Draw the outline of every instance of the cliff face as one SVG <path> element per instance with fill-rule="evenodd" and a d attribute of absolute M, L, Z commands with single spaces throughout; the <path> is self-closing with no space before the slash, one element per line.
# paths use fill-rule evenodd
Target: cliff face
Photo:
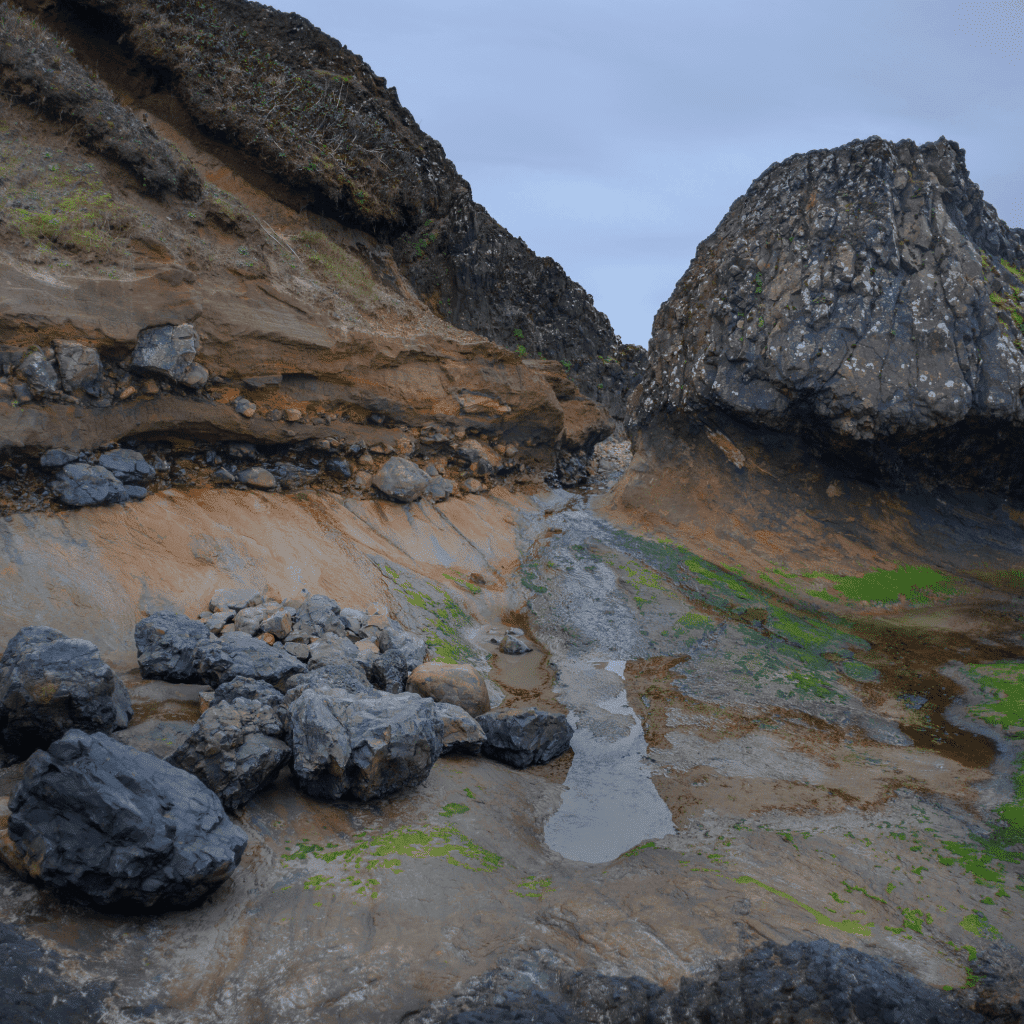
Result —
<path fill-rule="evenodd" d="M 767 169 L 731 207 L 713 235 L 700 244 L 693 262 L 655 318 L 650 369 L 630 403 L 635 430 L 734 419 L 766 430 L 800 434 L 864 474 L 902 482 L 951 482 L 974 488 L 1010 490 L 1024 486 L 1024 465 L 1018 455 L 1024 396 L 1024 232 L 1008 229 L 968 175 L 963 149 L 944 139 L 920 147 L 908 140 L 894 144 L 875 137 L 835 149 L 794 156 Z"/>
<path fill-rule="evenodd" d="M 594 308 L 592 298 L 552 260 L 537 257 L 521 239 L 514 238 L 472 200 L 471 191 L 437 141 L 423 132 L 392 88 L 359 57 L 301 17 L 243 0 L 57 0 L 23 0 L 22 5 L 68 36 L 132 102 L 190 134 L 231 149 L 238 158 L 234 170 L 294 208 L 314 211 L 393 247 L 395 258 L 420 296 L 447 321 L 522 354 L 562 360 L 585 393 L 621 413 L 630 374 L 602 376 L 602 362 L 635 364 L 641 355 L 618 342 L 606 317 Z"/>

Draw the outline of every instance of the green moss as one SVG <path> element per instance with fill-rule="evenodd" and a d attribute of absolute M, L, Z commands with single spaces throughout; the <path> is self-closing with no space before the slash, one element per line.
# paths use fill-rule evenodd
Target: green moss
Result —
<path fill-rule="evenodd" d="M 812 574 L 805 578 L 824 578 L 829 580 L 831 587 L 849 601 L 866 601 L 874 603 L 896 603 L 903 597 L 910 601 L 924 603 L 939 595 L 950 595 L 959 593 L 963 587 L 952 578 L 929 567 L 904 565 L 892 570 L 876 570 L 858 577 L 823 573 Z"/>
<path fill-rule="evenodd" d="M 363 304 L 372 299 L 375 291 L 373 276 L 366 264 L 345 248 L 335 243 L 322 232 L 314 230 L 305 230 L 295 237 L 295 241 L 299 252 L 310 267 L 319 272 L 338 288 L 345 296 L 359 304 Z"/>
<path fill-rule="evenodd" d="M 623 857 L 630 857 L 635 856 L 645 849 L 652 849 L 657 848 L 655 842 L 652 840 L 637 845 L 620 855 Z"/>
<path fill-rule="evenodd" d="M 508 891 L 512 894 L 524 898 L 542 899 L 543 895 L 550 892 L 552 888 L 552 881 L 550 877 L 540 877 L 529 875 Z"/>
<path fill-rule="evenodd" d="M 450 817 L 456 814 L 460 814 L 467 813 L 469 810 L 468 806 L 460 803 L 447 803 L 439 813 L 444 817 Z"/>
<path fill-rule="evenodd" d="M 987 919 L 980 911 L 970 914 L 960 921 L 961 927 L 968 932 L 980 938 L 985 938 L 993 941 L 1001 937 L 1001 933 L 988 923 Z"/>
<path fill-rule="evenodd" d="M 873 925 L 869 923 L 861 923 L 851 920 L 834 921 L 824 914 L 801 902 L 791 895 L 749 876 L 740 876 L 734 880 L 741 884 L 754 884 L 793 903 L 811 915 L 819 925 L 835 928 L 848 934 L 870 936 Z"/>
<path fill-rule="evenodd" d="M 467 662 L 474 658 L 475 652 L 463 638 L 462 629 L 472 621 L 469 615 L 441 587 L 429 583 L 436 595 L 417 591 L 409 581 L 401 579 L 401 575 L 395 567 L 385 564 L 380 569 L 398 588 L 411 606 L 419 608 L 429 613 L 433 623 L 425 629 L 425 637 L 435 660 L 451 664 Z"/>

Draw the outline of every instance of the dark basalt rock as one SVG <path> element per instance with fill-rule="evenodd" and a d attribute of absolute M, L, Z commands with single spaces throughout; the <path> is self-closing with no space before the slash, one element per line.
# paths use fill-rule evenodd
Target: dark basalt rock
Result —
<path fill-rule="evenodd" d="M 196 647 L 192 673 L 200 680 L 216 688 L 220 683 L 239 676 L 265 680 L 274 684 L 282 684 L 290 676 L 307 671 L 305 665 L 282 649 L 270 645 L 258 638 L 244 633 L 234 632 L 220 638 L 207 638 Z"/>
<path fill-rule="evenodd" d="M 116 449 L 100 455 L 99 460 L 100 465 L 111 472 L 123 483 L 131 485 L 139 485 L 151 483 L 156 475 L 155 469 L 148 464 L 140 453 L 129 449 Z"/>
<path fill-rule="evenodd" d="M 889 961 L 819 939 L 782 946 L 769 942 L 737 960 L 721 964 L 702 978 L 683 978 L 675 993 L 641 977 L 614 977 L 595 972 L 568 969 L 546 950 L 510 958 L 496 969 L 461 983 L 458 992 L 405 1019 L 411 1024 L 583 1024 L 597 1020 L 622 1024 L 806 1024 L 810 1022 L 857 1024 L 981 1024 L 986 1018 L 970 1010 L 961 998 L 931 988 Z"/>
<path fill-rule="evenodd" d="M 24 627 L 9 641 L 0 660 L 0 736 L 8 752 L 24 755 L 48 746 L 71 728 L 92 732 L 127 728 L 132 716 L 131 700 L 123 683 L 101 658 L 95 645 L 85 639 L 72 639 L 49 627 Z"/>
<path fill-rule="evenodd" d="M 151 754 L 140 752 L 103 735 L 89 735 L 73 728 L 46 751 L 36 751 L 28 761 L 25 774 L 11 798 L 7 839 L 0 839 L 0 856 L 11 868 L 58 893 L 107 908 L 125 910 L 192 905 L 216 888 L 233 872 L 248 842 L 244 832 L 228 820 L 219 800 L 200 780 Z"/>
<path fill-rule="evenodd" d="M 406 676 L 425 661 L 427 656 L 427 645 L 424 639 L 396 626 L 388 626 L 381 630 L 377 640 L 377 645 L 382 654 L 391 651 L 401 654 L 404 662 L 404 672 Z"/>
<path fill-rule="evenodd" d="M 403 692 L 408 674 L 404 657 L 400 650 L 392 649 L 378 656 L 372 663 L 369 674 L 370 680 L 374 687 L 379 690 L 394 694 Z"/>
<path fill-rule="evenodd" d="M 224 701 L 233 701 L 240 698 L 256 701 L 277 711 L 285 706 L 285 697 L 275 687 L 263 680 L 243 677 L 236 677 L 218 687 L 212 692 L 211 709 Z M 307 679 L 308 675 L 300 678 Z"/>
<path fill-rule="evenodd" d="M 122 503 L 128 500 L 129 496 L 125 486 L 105 467 L 77 463 L 73 463 L 64 466 L 56 476 L 53 487 L 62 503 L 71 507 L 81 507 Z"/>
<path fill-rule="evenodd" d="M 312 796 L 331 800 L 347 796 L 363 801 L 383 797 L 424 780 L 443 749 L 444 725 L 432 702 L 411 694 L 376 693 L 370 697 L 354 696 L 338 688 L 328 691 L 318 688 L 303 692 L 291 707 L 291 743 L 294 756 L 293 769 L 300 789 Z"/>
<path fill-rule="evenodd" d="M 714 233 L 700 244 L 692 264 L 654 320 L 650 370 L 630 401 L 630 430 L 639 431 L 686 422 L 720 426 L 732 419 L 773 431 L 801 432 L 869 477 L 896 482 L 952 482 L 977 488 L 1007 490 L 1024 485 L 1020 438 L 1024 436 L 1024 309 L 1018 296 L 1024 283 L 1024 232 L 1006 227 L 969 177 L 963 149 L 945 139 L 919 147 L 910 140 L 893 143 L 874 137 L 833 149 L 797 155 L 767 169 L 733 205 Z"/>
<path fill-rule="evenodd" d="M 517 713 L 500 709 L 483 714 L 476 718 L 486 737 L 482 750 L 484 756 L 501 761 L 519 770 L 533 764 L 543 764 L 559 756 L 570 748 L 573 730 L 564 715 L 531 709 Z"/>
<path fill-rule="evenodd" d="M 182 743 L 167 759 L 169 763 L 194 775 L 218 796 L 226 810 L 237 810 L 250 800 L 259 790 L 271 784 L 292 756 L 288 745 L 280 739 L 283 733 L 280 719 L 272 707 L 257 700 L 237 698 L 229 702 L 221 702 L 205 711 Z"/>
<path fill-rule="evenodd" d="M 184 615 L 168 612 L 159 612 L 137 622 L 134 635 L 142 677 L 175 681 L 184 681 L 194 678 L 194 662 L 196 649 L 201 642 L 210 639 L 210 629 L 202 622 L 191 619 Z"/>

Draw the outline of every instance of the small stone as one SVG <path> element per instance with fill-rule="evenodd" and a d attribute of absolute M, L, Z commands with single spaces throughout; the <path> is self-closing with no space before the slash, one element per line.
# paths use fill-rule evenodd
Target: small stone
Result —
<path fill-rule="evenodd" d="M 352 478 L 352 469 L 350 464 L 346 459 L 338 458 L 327 460 L 325 467 L 327 473 L 337 478 L 346 480 Z"/>
<path fill-rule="evenodd" d="M 272 490 L 276 488 L 277 482 L 273 475 L 267 470 L 263 468 L 252 468 L 241 471 L 238 476 L 238 480 L 249 487 L 264 490 Z"/>
<path fill-rule="evenodd" d="M 294 657 L 302 661 L 307 661 L 310 656 L 310 647 L 306 644 L 293 641 L 288 642 L 286 641 L 284 645 L 284 650 Z"/>
<path fill-rule="evenodd" d="M 268 632 L 264 632 L 257 638 L 270 646 L 273 646 L 277 639 L 273 633 Z"/>
<path fill-rule="evenodd" d="M 302 414 L 300 410 L 293 408 L 289 408 L 284 411 L 284 419 L 288 422 L 297 422 L 301 420 Z"/>
<path fill-rule="evenodd" d="M 127 484 L 124 489 L 128 499 L 135 501 L 143 501 L 148 495 L 148 491 L 145 487 L 131 484 Z"/>
<path fill-rule="evenodd" d="M 526 642 L 521 635 L 516 635 L 510 629 L 502 639 L 499 646 L 499 651 L 505 654 L 514 655 L 519 655 L 527 653 L 533 650 Z"/>
<path fill-rule="evenodd" d="M 158 383 L 155 380 L 149 379 L 142 384 L 141 389 L 142 393 L 150 396 L 159 394 L 160 390 Z"/>
<path fill-rule="evenodd" d="M 226 468 L 222 466 L 217 469 L 213 475 L 213 480 L 217 482 L 226 483 L 232 483 L 236 482 L 236 477 Z"/>
<path fill-rule="evenodd" d="M 127 400 L 133 397 L 137 394 L 137 389 L 133 386 L 128 386 L 121 390 L 118 395 L 119 400 Z"/>
<path fill-rule="evenodd" d="M 59 449 L 50 449 L 43 454 L 40 459 L 40 464 L 42 468 L 59 468 L 69 463 L 75 462 L 81 455 L 77 453 L 73 454 L 69 452 Z"/>
<path fill-rule="evenodd" d="M 18 367 L 18 371 L 27 383 L 31 394 L 36 397 L 47 397 L 55 395 L 59 391 L 60 383 L 58 375 L 54 366 L 45 356 L 43 352 L 36 350 L 28 353 L 22 360 Z"/>
<path fill-rule="evenodd" d="M 458 754 L 480 755 L 485 737 L 482 729 L 473 717 L 459 705 L 443 702 L 437 702 L 436 707 L 444 725 L 442 755 Z"/>
<path fill-rule="evenodd" d="M 229 610 L 215 613 L 205 620 L 205 624 L 210 632 L 216 633 L 220 633 L 223 627 L 229 623 L 234 616 L 234 612 Z"/>
<path fill-rule="evenodd" d="M 234 408 L 243 418 L 251 419 L 255 414 L 257 410 L 257 406 L 252 402 L 242 397 L 238 397 L 234 403 Z"/>
<path fill-rule="evenodd" d="M 461 483 L 465 491 L 471 494 L 477 494 L 482 492 L 485 488 L 481 481 L 473 477 L 468 477 Z"/>
<path fill-rule="evenodd" d="M 406 459 L 396 456 L 389 459 L 374 476 L 372 481 L 375 488 L 387 497 L 396 502 L 409 503 L 417 500 L 423 496 L 429 482 L 427 475 L 414 463 Z"/>
<path fill-rule="evenodd" d="M 372 477 L 368 472 L 360 471 L 354 475 L 352 482 L 353 487 L 358 490 L 366 490 L 372 486 Z"/>
<path fill-rule="evenodd" d="M 284 639 L 292 630 L 292 620 L 288 610 L 283 608 L 275 611 L 261 622 L 260 627 L 264 633 L 272 635 L 277 639 Z"/>

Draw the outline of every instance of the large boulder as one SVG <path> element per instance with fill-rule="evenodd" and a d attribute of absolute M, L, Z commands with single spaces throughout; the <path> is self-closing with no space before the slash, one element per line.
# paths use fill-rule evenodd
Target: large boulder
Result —
<path fill-rule="evenodd" d="M 406 690 L 439 702 L 454 704 L 462 708 L 475 718 L 489 711 L 491 705 L 485 679 L 482 673 L 472 665 L 464 664 L 451 665 L 439 662 L 427 662 L 413 670 L 406 681 Z"/>
<path fill-rule="evenodd" d="M 443 702 L 436 702 L 436 708 L 444 727 L 442 742 L 442 755 L 453 753 L 479 755 L 486 737 L 481 727 L 469 713 L 459 706 Z"/>
<path fill-rule="evenodd" d="M 140 670 L 144 678 L 161 679 L 180 682 L 194 678 L 195 650 L 201 642 L 210 638 L 210 630 L 206 624 L 176 613 L 158 612 L 139 621 L 135 627 L 134 635 Z"/>
<path fill-rule="evenodd" d="M 521 712 L 499 709 L 476 718 L 485 735 L 482 752 L 486 757 L 506 763 L 518 769 L 550 761 L 567 751 L 570 747 L 573 730 L 564 715 L 542 711 L 532 708 Z"/>
<path fill-rule="evenodd" d="M 215 688 L 221 683 L 238 676 L 265 680 L 282 688 L 287 677 L 306 671 L 305 665 L 282 649 L 272 646 L 260 639 L 243 633 L 233 632 L 221 638 L 209 638 L 197 645 L 193 665 L 195 677 Z"/>
<path fill-rule="evenodd" d="M 411 503 L 421 498 L 427 489 L 429 478 L 426 473 L 410 460 L 395 455 L 388 460 L 372 478 L 373 486 L 392 501 L 403 503 Z"/>
<path fill-rule="evenodd" d="M 349 663 L 354 664 L 358 662 L 360 652 L 354 643 L 344 636 L 331 635 L 325 638 L 315 640 L 309 644 L 309 655 L 308 664 L 311 669 L 333 664 Z"/>
<path fill-rule="evenodd" d="M 111 909 L 126 910 L 192 905 L 221 884 L 237 866 L 247 843 L 245 833 L 228 819 L 218 798 L 198 779 L 151 754 L 141 752 L 102 735 L 90 735 L 75 729 L 29 759 L 23 778 L 11 798 L 7 834 L 0 832 L 0 858 L 12 869 L 58 893 Z"/>
<path fill-rule="evenodd" d="M 263 680 L 238 676 L 218 686 L 213 692 L 210 702 L 211 709 L 223 702 L 229 702 L 241 698 L 260 703 L 279 713 L 285 706 L 285 696 L 271 684 Z"/>
<path fill-rule="evenodd" d="M 62 503 L 71 507 L 82 507 L 126 502 L 130 497 L 124 485 L 114 474 L 104 467 L 78 463 L 71 463 L 63 466 L 54 481 L 53 487 Z"/>
<path fill-rule="evenodd" d="M 102 659 L 96 646 L 85 639 L 71 639 L 51 627 L 23 627 L 9 642 L 0 660 L 0 738 L 8 752 L 26 755 L 39 748 L 47 747 L 72 727 L 92 732 L 126 729 L 132 717 L 131 701 L 123 682 Z"/>
<path fill-rule="evenodd" d="M 257 700 L 237 698 L 229 702 L 221 702 L 205 711 L 181 744 L 167 759 L 169 763 L 194 775 L 218 796 L 226 810 L 237 810 L 250 800 L 259 790 L 271 784 L 292 755 L 288 745 L 280 738 L 283 732 L 281 721 L 272 707 Z"/>
<path fill-rule="evenodd" d="M 708 432 L 729 460 L 742 469 L 743 457 L 728 438 L 730 419 L 757 430 L 801 434 L 817 453 L 893 483 L 944 482 L 1003 491 L 1024 486 L 1024 466 L 1018 453 L 1024 434 L 1024 230 L 1008 228 L 969 176 L 963 149 L 943 138 L 923 146 L 873 137 L 836 148 L 796 155 L 769 167 L 731 207 L 713 234 L 698 245 L 697 254 L 654 320 L 648 373 L 630 400 L 630 429 L 666 445 L 672 440 L 658 430 Z"/>
<path fill-rule="evenodd" d="M 301 628 L 311 636 L 322 636 L 326 633 L 332 632 L 344 637 L 350 621 L 341 608 L 333 599 L 323 595 L 309 595 L 305 600 L 292 614 L 293 627 L 297 629 Z"/>
<path fill-rule="evenodd" d="M 352 695 L 339 689 L 328 691 L 318 688 L 303 692 L 291 707 L 291 743 L 294 756 L 293 769 L 300 789 L 312 796 L 334 800 L 346 795 L 362 801 L 383 797 L 424 780 L 443 749 L 444 724 L 433 703 L 411 694 L 377 693 L 371 696 Z"/>
<path fill-rule="evenodd" d="M 371 682 L 376 689 L 392 693 L 402 693 L 405 689 L 405 685 L 408 674 L 404 657 L 400 650 L 391 649 L 386 652 L 375 657 L 370 664 L 369 677 Z"/>
<path fill-rule="evenodd" d="M 397 651 L 402 655 L 406 676 L 425 661 L 427 656 L 427 645 L 425 639 L 391 624 L 381 630 L 377 638 L 377 646 L 382 653 Z"/>
<path fill-rule="evenodd" d="M 160 377 L 194 388 L 201 388 L 208 381 L 208 372 L 195 361 L 200 345 L 198 331 L 190 324 L 168 325 L 144 330 L 139 333 L 136 346 L 132 354 L 131 367 L 137 373 Z"/>

